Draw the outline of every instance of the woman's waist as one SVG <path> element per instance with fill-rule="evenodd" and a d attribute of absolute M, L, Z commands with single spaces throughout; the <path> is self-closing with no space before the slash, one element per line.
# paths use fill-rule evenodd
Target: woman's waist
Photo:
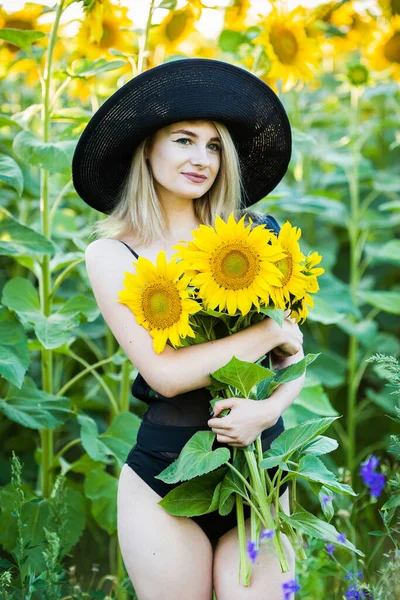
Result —
<path fill-rule="evenodd" d="M 157 452 L 179 452 L 192 436 L 199 431 L 209 431 L 213 433 L 211 428 L 206 423 L 197 425 L 173 425 L 153 423 L 147 419 L 145 415 L 139 428 L 137 438 L 137 444 L 143 448 Z M 279 434 L 284 430 L 284 422 L 281 415 L 277 422 L 271 427 L 266 429 L 261 432 L 261 440 L 268 438 L 276 433 Z M 220 445 L 216 439 L 216 445 Z"/>

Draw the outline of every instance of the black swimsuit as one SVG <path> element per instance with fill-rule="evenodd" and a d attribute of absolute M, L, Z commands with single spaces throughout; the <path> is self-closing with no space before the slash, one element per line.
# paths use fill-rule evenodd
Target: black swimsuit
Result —
<path fill-rule="evenodd" d="M 125 462 L 157 493 L 162 497 L 182 483 L 168 484 L 154 478 L 177 458 L 183 446 L 199 430 L 211 431 L 207 423 L 211 416 L 209 411 L 212 394 L 205 388 L 198 389 L 169 398 L 153 391 L 139 372 L 132 387 L 132 394 L 149 405 L 145 412 L 138 432 L 136 444 L 129 453 Z M 228 515 L 222 516 L 216 511 L 203 515 L 191 517 L 204 531 L 214 546 L 218 540 L 224 533 L 237 525 L 235 506 Z M 261 433 L 263 451 L 268 450 L 273 440 L 285 430 L 283 419 L 281 415 L 275 425 Z M 214 439 L 212 449 L 227 447 L 232 450 L 232 446 Z M 250 516 L 250 508 L 245 504 L 244 509 L 245 520 Z M 267 469 L 271 480 L 278 467 Z M 286 482 L 280 486 L 280 496 L 288 488 Z M 125 243 L 120 240 L 132 253 L 135 257 L 139 258 L 136 252 Z M 262 364 L 268 366 L 268 354 Z"/>

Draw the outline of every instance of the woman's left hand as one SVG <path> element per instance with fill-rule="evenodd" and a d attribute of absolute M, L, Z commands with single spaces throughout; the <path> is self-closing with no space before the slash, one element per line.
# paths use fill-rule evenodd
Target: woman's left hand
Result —
<path fill-rule="evenodd" d="M 280 417 L 272 414 L 269 423 L 265 404 L 259 401 L 242 398 L 232 397 L 226 399 L 217 401 L 214 405 L 214 416 L 208 421 L 208 425 L 217 436 L 217 441 L 237 447 L 246 447 L 252 443 L 260 434 L 263 430 L 273 426 L 277 422 Z M 223 417 L 216 417 L 220 412 L 227 408 L 231 409 L 230 413 Z"/>

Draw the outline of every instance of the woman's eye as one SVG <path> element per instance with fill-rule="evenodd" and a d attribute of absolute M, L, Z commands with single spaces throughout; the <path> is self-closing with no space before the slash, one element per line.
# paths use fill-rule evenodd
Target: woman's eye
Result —
<path fill-rule="evenodd" d="M 178 142 L 187 141 L 191 142 L 192 140 L 189 138 L 179 138 L 179 139 L 175 141 Z M 221 147 L 217 144 L 210 144 L 210 145 L 215 147 L 214 151 L 221 151 Z M 186 145 L 185 143 L 184 145 Z"/>

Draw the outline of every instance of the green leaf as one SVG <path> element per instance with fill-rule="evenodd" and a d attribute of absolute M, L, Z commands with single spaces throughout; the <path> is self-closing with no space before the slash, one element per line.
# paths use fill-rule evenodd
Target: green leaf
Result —
<path fill-rule="evenodd" d="M 80 58 L 73 61 L 70 67 L 66 69 L 66 73 L 71 77 L 74 78 L 78 77 L 83 78 L 89 77 L 95 75 L 123 67 L 128 63 L 124 60 L 107 60 L 103 58 L 92 60 L 85 58 Z"/>
<path fill-rule="evenodd" d="M 226 515 L 230 513 L 235 503 L 235 493 L 240 494 L 244 499 L 248 493 L 247 488 L 242 480 L 236 474 L 230 467 L 222 481 L 219 500 L 219 515 Z M 234 461 L 233 460 L 233 465 L 242 475 L 247 481 L 249 474 L 248 466 L 243 452 L 238 452 Z"/>
<path fill-rule="evenodd" d="M 384 311 L 389 313 L 396 314 L 400 314 L 400 293 L 392 291 L 367 291 L 357 290 L 357 294 L 363 301 Z"/>
<path fill-rule="evenodd" d="M 0 255 L 15 256 L 13 257 L 25 255 L 42 257 L 44 255 L 53 255 L 56 250 L 55 246 L 49 239 L 28 226 L 20 224 L 6 209 L 0 207 Z"/>
<path fill-rule="evenodd" d="M 248 397 L 253 387 L 263 380 L 274 375 L 274 371 L 268 369 L 260 365 L 238 359 L 234 356 L 227 364 L 213 372 L 211 374 L 216 380 L 237 388 L 243 397 Z"/>
<path fill-rule="evenodd" d="M 40 31 L 32 30 L 26 30 L 14 28 L 2 28 L 0 31 L 0 38 L 22 49 L 30 56 L 32 55 L 31 49 L 31 45 L 38 40 L 46 36 L 46 34 Z"/>
<path fill-rule="evenodd" d="M 336 352 L 324 348 L 324 350 L 316 361 L 307 368 L 307 375 L 319 382 L 323 382 L 324 388 L 337 387 L 345 382 L 347 371 L 347 359 Z M 320 350 L 320 346 L 310 340 L 309 346 L 311 351 L 316 351 Z"/>
<path fill-rule="evenodd" d="M 83 414 L 78 415 L 78 422 L 81 426 L 81 436 L 82 444 L 85 450 L 92 459 L 107 464 L 111 464 L 115 462 L 111 457 L 115 457 L 118 467 L 122 468 L 128 454 L 136 442 L 138 431 L 142 420 L 136 415 L 130 412 L 123 412 L 116 416 L 107 431 L 99 435 L 96 423 L 91 417 Z"/>
<path fill-rule="evenodd" d="M 339 482 L 336 478 L 334 474 L 327 469 L 322 461 L 316 455 L 306 455 L 301 457 L 298 468 L 294 470 L 289 464 L 286 469 L 287 471 L 296 474 L 296 478 L 300 477 L 309 481 L 314 481 L 323 484 L 331 490 L 343 494 L 357 496 L 356 492 L 348 485 Z"/>
<path fill-rule="evenodd" d="M 321 435 L 319 436 L 303 447 L 302 452 L 303 454 L 316 456 L 319 455 L 327 454 L 337 449 L 339 445 L 336 439 Z"/>
<path fill-rule="evenodd" d="M 11 312 L 4 307 L 0 306 L 0 374 L 9 382 L 19 388 L 21 388 L 25 374 L 31 362 L 26 335 L 23 327 Z"/>
<path fill-rule="evenodd" d="M 84 484 L 84 494 L 92 501 L 91 508 L 92 514 L 98 525 L 109 534 L 115 533 L 117 529 L 117 502 L 118 480 L 114 477 L 95 468 L 86 476 Z"/>
<path fill-rule="evenodd" d="M 29 165 L 36 166 L 44 169 L 52 173 L 64 173 L 71 168 L 72 155 L 76 145 L 76 141 L 44 142 L 37 138 L 29 131 L 21 131 L 14 139 L 12 148 L 18 158 Z"/>
<path fill-rule="evenodd" d="M 325 324 L 324 325 L 337 323 L 344 318 L 344 314 L 340 313 L 336 311 L 320 297 L 318 295 L 314 296 L 313 295 L 314 307 L 309 309 L 307 317 L 312 321 L 319 322 Z"/>
<path fill-rule="evenodd" d="M 45 348 L 52 349 L 60 347 L 70 339 L 72 330 L 79 325 L 81 321 L 94 320 L 98 313 L 94 301 L 88 298 L 77 297 L 70 299 L 60 310 L 48 317 L 40 313 L 39 300 L 37 291 L 29 280 L 17 277 L 8 281 L 3 288 L 2 302 L 11 310 L 15 311 L 24 325 L 32 325 L 39 340 Z"/>
<path fill-rule="evenodd" d="M 57 532 L 57 524 L 51 514 L 50 506 L 55 504 L 53 499 L 37 498 L 24 483 L 23 488 L 25 495 L 25 501 L 22 506 L 21 513 L 25 533 L 24 540 L 27 545 L 20 563 L 25 565 L 24 571 L 28 571 L 30 566 L 37 573 L 41 573 L 47 569 L 42 552 L 48 549 L 48 543 L 45 536 L 44 527 Z M 61 557 L 65 556 L 77 543 L 83 534 L 85 523 L 85 500 L 81 492 L 70 487 L 64 487 L 63 502 L 67 508 L 61 532 L 62 536 Z M 0 544 L 10 553 L 15 552 L 18 531 L 17 526 L 17 518 L 14 511 L 14 506 L 17 499 L 17 492 L 10 483 L 2 488 L 0 498 L 1 511 L 0 516 Z M 28 537 L 25 532 L 29 532 Z"/>
<path fill-rule="evenodd" d="M 297 505 L 295 512 L 290 515 L 284 513 L 280 513 L 282 520 L 289 524 L 294 528 L 305 534 L 315 538 L 329 541 L 341 547 L 344 547 L 358 554 L 359 556 L 364 557 L 365 555 L 362 551 L 358 550 L 351 542 L 347 540 L 343 543 L 337 541 L 338 539 L 339 533 L 334 526 L 316 517 L 312 514 L 304 510 L 301 506 Z"/>
<path fill-rule="evenodd" d="M 367 397 L 378 406 L 385 411 L 392 415 L 396 415 L 396 404 L 398 405 L 400 400 L 399 397 L 392 393 L 390 386 L 384 386 L 381 390 L 377 391 L 371 388 L 367 388 L 365 392 Z"/>
<path fill-rule="evenodd" d="M 11 127 L 15 126 L 19 128 L 19 129 L 23 129 L 23 126 L 8 115 L 0 114 L 0 127 Z"/>
<path fill-rule="evenodd" d="M 227 462 L 230 458 L 230 452 L 228 448 L 217 448 L 214 452 L 211 448 L 216 435 L 211 431 L 198 431 L 191 437 L 182 449 L 178 458 L 159 474 L 155 478 L 169 484 L 176 483 L 180 481 L 186 481 L 207 473 L 216 469 Z"/>
<path fill-rule="evenodd" d="M 400 506 L 400 494 L 396 494 L 389 498 L 387 502 L 382 506 L 380 510 L 387 510 L 392 508 L 396 508 Z"/>
<path fill-rule="evenodd" d="M 346 318 L 344 318 L 338 323 L 338 327 L 347 333 L 347 334 L 357 338 L 365 347 L 369 347 L 377 333 L 378 329 L 378 326 L 376 322 L 371 320 L 363 320 L 359 322 L 354 322 Z"/>
<path fill-rule="evenodd" d="M 243 43 L 247 41 L 245 36 L 240 32 L 232 30 L 223 30 L 220 35 L 218 41 L 218 45 L 223 52 L 229 52 L 233 53 L 237 51 L 239 46 Z"/>
<path fill-rule="evenodd" d="M 0 410 L 8 419 L 28 428 L 35 429 L 53 429 L 65 423 L 70 417 L 76 414 L 71 409 L 69 398 L 54 395 L 38 389 L 33 379 L 27 376 L 24 380 L 23 387 L 19 390 L 10 390 L 4 400 L 0 398 Z"/>
<path fill-rule="evenodd" d="M 394 239 L 389 241 L 384 244 L 378 244 L 374 245 L 370 244 L 366 244 L 365 248 L 367 255 L 371 256 L 378 262 L 384 262 L 393 263 L 399 265 L 400 263 L 400 240 Z"/>
<path fill-rule="evenodd" d="M 97 304 L 93 298 L 80 295 L 75 295 L 67 300 L 57 312 L 56 315 L 68 315 L 72 316 L 79 314 L 82 318 L 82 322 L 92 322 L 99 316 L 100 312 Z"/>
<path fill-rule="evenodd" d="M 72 106 L 64 108 L 58 108 L 53 111 L 51 115 L 53 121 L 61 121 L 80 122 L 84 123 L 90 120 L 93 115 L 93 113 L 79 106 Z"/>
<path fill-rule="evenodd" d="M 171 514 L 177 516 L 186 516 L 188 517 L 197 516 L 215 511 L 218 507 L 221 483 L 227 471 L 228 467 L 221 467 L 220 469 L 211 472 L 189 481 L 183 483 L 173 489 L 167 494 L 158 503 Z"/>
<path fill-rule="evenodd" d="M 281 327 L 283 326 L 284 315 L 284 311 L 281 309 L 274 309 L 267 307 L 260 307 L 260 312 L 266 315 L 271 318 Z"/>
<path fill-rule="evenodd" d="M 23 179 L 23 175 L 21 170 L 18 164 L 12 157 L 5 154 L 0 154 L 0 180 L 4 181 L 7 184 L 15 189 L 21 198 L 24 183 Z"/>
<path fill-rule="evenodd" d="M 282 461 L 286 461 L 294 452 L 310 442 L 323 433 L 338 417 L 327 417 L 325 418 L 312 419 L 290 428 L 284 430 L 277 438 L 273 440 L 269 449 L 262 455 L 267 457 L 260 462 L 260 467 L 266 469 L 277 465 Z"/>
<path fill-rule="evenodd" d="M 307 354 L 306 356 L 296 363 L 290 365 L 276 371 L 274 376 L 270 379 L 268 379 L 268 385 L 265 398 L 269 398 L 275 390 L 280 385 L 290 382 L 302 376 L 306 371 L 307 366 L 313 362 L 321 354 Z"/>
<path fill-rule="evenodd" d="M 311 385 L 307 385 L 307 379 L 300 393 L 296 400 L 296 404 L 302 406 L 314 414 L 324 416 L 333 416 L 339 414 L 331 404 L 328 396 L 324 390 L 323 386 L 320 383 Z"/>

